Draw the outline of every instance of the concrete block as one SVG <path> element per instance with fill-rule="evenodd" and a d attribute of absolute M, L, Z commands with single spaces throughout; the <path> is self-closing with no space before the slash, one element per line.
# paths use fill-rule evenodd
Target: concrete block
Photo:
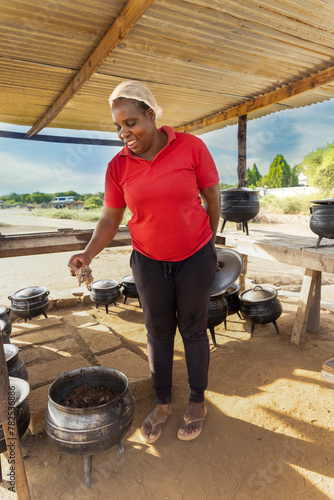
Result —
<path fill-rule="evenodd" d="M 80 328 L 78 331 L 78 333 L 93 353 L 97 353 L 105 350 L 119 347 L 122 343 L 120 339 L 111 332 L 106 326 L 97 324 L 93 326 Z"/>
<path fill-rule="evenodd" d="M 43 431 L 44 431 L 44 421 L 45 409 L 47 405 L 48 401 L 48 394 L 49 384 L 36 389 L 31 391 L 29 395 L 30 415 L 30 421 L 28 429 L 32 435 L 35 435 Z"/>
<path fill-rule="evenodd" d="M 75 328 L 82 328 L 92 326 L 98 324 L 98 322 L 91 316 L 90 316 L 88 312 L 84 311 L 75 311 L 68 314 L 64 314 L 63 317 L 63 323 L 71 326 Z"/>
<path fill-rule="evenodd" d="M 56 307 L 75 307 L 77 304 L 77 299 L 71 292 L 67 290 L 62 290 L 64 291 L 52 291 L 49 298 L 50 298 L 50 302 L 53 302 Z"/>
<path fill-rule="evenodd" d="M 82 367 L 86 367 L 91 366 L 89 362 L 84 358 L 80 355 L 76 355 L 69 357 L 62 357 L 58 360 L 45 363 L 38 364 L 28 367 L 28 372 L 29 382 L 31 389 L 34 389 L 36 385 L 44 385 L 49 384 L 63 373 L 77 369 Z"/>

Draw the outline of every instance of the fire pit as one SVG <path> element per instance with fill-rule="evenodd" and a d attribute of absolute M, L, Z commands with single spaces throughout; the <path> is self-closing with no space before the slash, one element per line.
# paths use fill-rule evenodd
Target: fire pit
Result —
<path fill-rule="evenodd" d="M 310 208 L 311 217 L 310 222 L 310 228 L 314 233 L 318 235 L 318 239 L 316 244 L 315 249 L 318 249 L 322 238 L 334 239 L 334 198 L 322 199 L 324 200 L 310 201 L 315 204 Z"/>
<path fill-rule="evenodd" d="M 134 414 L 134 399 L 128 387 L 127 377 L 123 373 L 111 368 L 98 366 L 78 369 L 63 374 L 53 382 L 49 388 L 48 395 L 49 399 L 45 414 L 45 429 L 49 439 L 61 450 L 71 454 L 84 456 L 85 487 L 90 486 L 90 476 L 93 454 L 103 451 L 117 444 L 120 452 L 125 451 L 121 441 L 130 428 Z M 82 384 L 87 384 L 93 388 L 105 387 L 114 391 L 115 395 L 114 399 L 96 406 L 91 406 L 84 408 L 73 408 L 62 404 L 71 391 Z"/>

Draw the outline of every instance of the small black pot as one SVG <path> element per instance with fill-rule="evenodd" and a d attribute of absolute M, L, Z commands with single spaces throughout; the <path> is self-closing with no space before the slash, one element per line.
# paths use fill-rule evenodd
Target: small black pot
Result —
<path fill-rule="evenodd" d="M 210 296 L 210 300 L 208 320 L 208 325 L 207 327 L 210 331 L 213 343 L 216 348 L 217 346 L 214 328 L 226 320 L 228 310 L 226 298 L 224 292 L 219 294 L 213 294 Z"/>
<path fill-rule="evenodd" d="M 131 298 L 136 298 L 139 300 L 139 304 L 141 305 L 140 303 L 139 296 L 134 279 L 132 275 L 127 275 L 122 277 L 121 287 L 121 291 L 124 297 L 124 301 L 123 303 L 125 304 L 128 297 Z"/>
<path fill-rule="evenodd" d="M 277 334 L 279 334 L 279 330 L 276 321 L 282 313 L 282 307 L 277 295 L 278 295 L 277 290 L 270 288 L 265 289 L 258 285 L 252 289 L 242 292 L 239 297 L 240 299 L 240 311 L 243 318 L 251 322 L 251 336 L 253 336 L 255 324 L 264 324 L 273 322 Z"/>
<path fill-rule="evenodd" d="M 3 306 L 0 306 L 0 320 L 4 321 L 5 325 L 2 331 L 3 340 L 5 336 L 6 338 L 6 342 L 3 343 L 9 343 L 9 339 L 8 339 L 11 333 L 12 329 L 12 323 L 9 315 L 10 311 L 10 309 Z"/>
<path fill-rule="evenodd" d="M 90 292 L 90 300 L 96 304 L 97 309 L 99 305 L 105 305 L 106 313 L 108 313 L 108 305 L 112 304 L 116 305 L 116 302 L 121 293 L 120 292 L 120 285 L 117 281 L 110 279 L 104 279 L 95 281 L 87 288 Z"/>
<path fill-rule="evenodd" d="M 12 308 L 12 312 L 16 315 L 22 318 L 27 319 L 38 316 L 42 314 L 47 318 L 46 311 L 49 306 L 49 301 L 48 296 L 50 292 L 45 287 L 41 286 L 32 286 L 19 290 L 7 298 L 11 300 Z"/>
<path fill-rule="evenodd" d="M 19 437 L 21 438 L 27 429 L 29 425 L 30 421 L 30 409 L 28 397 L 30 390 L 29 384 L 24 380 L 20 378 L 14 377 L 9 377 L 9 386 L 15 388 L 15 405 L 14 403 L 15 411 L 15 416 Z M 7 448 L 2 426 L 0 424 L 0 453 L 4 453 Z"/>
<path fill-rule="evenodd" d="M 240 306 L 239 291 L 240 293 L 240 285 L 236 283 L 234 283 L 226 290 L 225 297 L 227 302 L 228 312 L 228 316 L 235 314 L 239 314 Z"/>
<path fill-rule="evenodd" d="M 310 229 L 319 237 L 315 247 L 317 250 L 322 239 L 323 238 L 334 239 L 334 199 L 329 199 L 326 203 L 326 200 L 315 202 L 316 204 L 310 207 L 311 218 L 310 219 Z"/>
<path fill-rule="evenodd" d="M 25 365 L 27 357 L 24 351 L 20 349 L 14 344 L 4 344 L 4 349 L 7 367 L 8 371 L 8 375 L 12 377 L 22 378 L 23 380 L 28 381 L 28 373 L 27 369 Z"/>

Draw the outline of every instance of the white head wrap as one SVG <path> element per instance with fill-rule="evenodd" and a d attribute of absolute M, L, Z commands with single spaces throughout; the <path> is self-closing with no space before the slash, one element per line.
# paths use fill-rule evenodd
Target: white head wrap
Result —
<path fill-rule="evenodd" d="M 138 100 L 143 102 L 147 104 L 155 113 L 156 119 L 161 118 L 163 110 L 158 106 L 154 97 L 150 90 L 146 86 L 140 82 L 136 81 L 125 81 L 118 85 L 114 90 L 110 96 L 108 102 L 112 108 L 113 101 L 118 98 L 121 97 Z"/>

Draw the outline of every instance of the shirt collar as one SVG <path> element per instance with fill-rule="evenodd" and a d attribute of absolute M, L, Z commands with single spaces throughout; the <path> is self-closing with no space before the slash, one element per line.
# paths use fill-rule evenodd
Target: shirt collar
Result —
<path fill-rule="evenodd" d="M 164 132 L 167 134 L 168 140 L 167 145 L 171 143 L 176 139 L 176 135 L 174 130 L 172 127 L 168 126 L 163 126 L 157 130 L 161 131 L 159 132 Z M 132 153 L 130 149 L 126 144 L 119 153 L 120 156 L 128 156 L 132 155 Z"/>

